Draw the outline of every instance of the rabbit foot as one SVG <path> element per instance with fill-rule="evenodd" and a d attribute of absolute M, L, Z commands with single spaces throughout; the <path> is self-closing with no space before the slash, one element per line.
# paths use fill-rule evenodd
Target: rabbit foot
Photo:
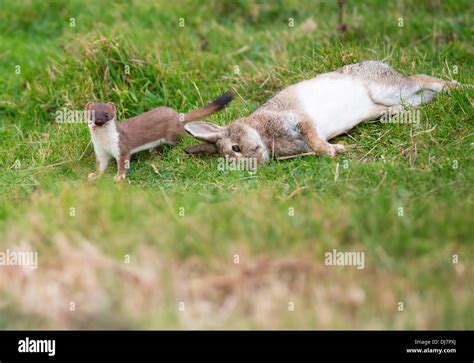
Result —
<path fill-rule="evenodd" d="M 346 151 L 345 147 L 341 144 L 328 144 L 328 153 L 327 153 L 330 157 L 334 157 L 338 154 L 342 154 L 346 152 Z"/>

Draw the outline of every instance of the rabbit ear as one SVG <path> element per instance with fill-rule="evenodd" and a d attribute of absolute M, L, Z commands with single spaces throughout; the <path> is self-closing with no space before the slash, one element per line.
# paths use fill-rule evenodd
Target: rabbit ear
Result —
<path fill-rule="evenodd" d="M 208 155 L 214 154 L 218 152 L 216 145 L 211 143 L 202 143 L 204 144 L 199 144 L 190 146 L 185 148 L 184 151 L 188 154 L 199 155 L 197 154 Z"/>
<path fill-rule="evenodd" d="M 191 135 L 197 139 L 210 143 L 216 143 L 218 139 L 222 138 L 225 128 L 209 122 L 196 121 L 198 122 L 193 122 L 187 123 L 184 127 L 185 131 L 186 131 Z"/>

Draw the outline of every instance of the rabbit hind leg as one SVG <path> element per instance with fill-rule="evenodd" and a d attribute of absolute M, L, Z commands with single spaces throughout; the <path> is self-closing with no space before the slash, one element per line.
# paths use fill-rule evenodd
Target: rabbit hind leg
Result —
<path fill-rule="evenodd" d="M 458 82 L 447 81 L 426 75 L 421 74 L 407 77 L 406 76 L 403 82 L 385 83 L 386 84 L 375 83 L 371 83 L 369 87 L 369 94 L 375 104 L 401 110 L 403 105 L 418 106 L 429 102 L 439 93 L 448 88 L 454 88 L 459 86 Z"/>
<path fill-rule="evenodd" d="M 419 85 L 420 89 L 433 91 L 437 93 L 441 92 L 446 89 L 459 87 L 459 83 L 455 81 L 447 81 L 430 76 L 422 74 L 417 75 L 406 77 L 411 81 Z"/>
<path fill-rule="evenodd" d="M 446 89 L 455 88 L 460 85 L 454 81 L 447 81 L 426 75 L 421 74 L 407 77 L 411 84 L 403 89 L 401 97 L 403 102 L 413 106 L 418 106 L 429 102 L 439 93 Z"/>

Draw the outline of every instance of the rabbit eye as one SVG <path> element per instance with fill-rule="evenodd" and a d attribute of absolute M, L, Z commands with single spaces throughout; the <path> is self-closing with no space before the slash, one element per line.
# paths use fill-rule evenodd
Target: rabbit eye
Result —
<path fill-rule="evenodd" d="M 235 152 L 240 152 L 241 150 L 239 146 L 237 145 L 232 145 L 232 150 Z"/>

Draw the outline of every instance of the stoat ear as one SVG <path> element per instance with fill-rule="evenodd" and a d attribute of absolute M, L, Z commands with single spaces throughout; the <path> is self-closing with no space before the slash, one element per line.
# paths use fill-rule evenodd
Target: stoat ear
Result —
<path fill-rule="evenodd" d="M 184 150 L 187 154 L 200 155 L 209 155 L 214 154 L 218 152 L 217 148 L 215 144 L 207 143 L 202 143 L 204 144 L 199 144 L 190 146 L 185 148 Z"/>
<path fill-rule="evenodd" d="M 185 131 L 197 139 L 203 141 L 210 143 L 215 143 L 223 136 L 225 128 L 209 122 L 195 121 L 197 122 L 193 122 L 187 123 L 184 127 Z"/>
<path fill-rule="evenodd" d="M 111 106 L 111 111 L 115 112 L 114 113 L 114 116 L 116 111 L 115 105 L 111 102 L 108 102 L 107 104 L 110 108 Z"/>
<path fill-rule="evenodd" d="M 92 108 L 90 107 L 95 103 L 93 102 L 88 102 L 85 107 L 85 110 L 88 111 Z"/>

